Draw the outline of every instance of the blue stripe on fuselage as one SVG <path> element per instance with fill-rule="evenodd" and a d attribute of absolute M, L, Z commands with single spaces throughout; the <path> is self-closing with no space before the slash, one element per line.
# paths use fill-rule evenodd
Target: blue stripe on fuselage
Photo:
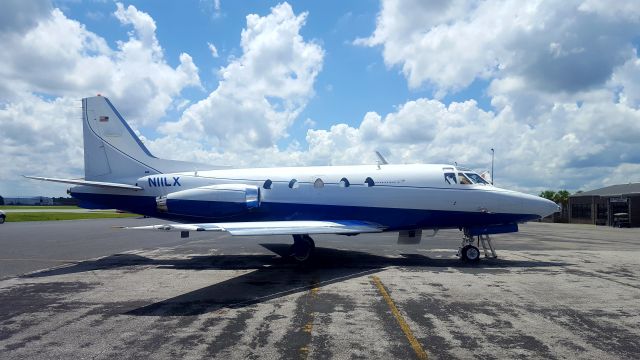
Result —
<path fill-rule="evenodd" d="M 532 220 L 540 218 L 536 215 L 522 214 L 489 213 L 434 210 L 405 209 L 370 207 L 305 204 L 262 202 L 259 207 L 234 216 L 216 217 L 210 212 L 213 207 L 223 208 L 226 204 L 222 202 L 214 203 L 207 201 L 181 201 L 180 208 L 189 208 L 190 214 L 202 214 L 202 216 L 179 215 L 157 211 L 155 196 L 135 196 L 81 193 L 70 194 L 81 201 L 81 206 L 85 203 L 94 205 L 99 204 L 106 208 L 115 208 L 143 215 L 181 222 L 233 222 L 256 221 L 309 220 L 360 220 L 373 222 L 386 226 L 390 230 L 396 230 L 416 228 L 450 228 L 505 224 Z M 236 203 L 225 203 L 229 206 L 238 207 Z"/>

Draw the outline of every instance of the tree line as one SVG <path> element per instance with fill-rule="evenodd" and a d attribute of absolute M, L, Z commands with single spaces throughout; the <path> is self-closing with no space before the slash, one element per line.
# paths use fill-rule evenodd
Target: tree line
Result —
<path fill-rule="evenodd" d="M 557 213 L 553 215 L 553 222 L 568 222 L 568 205 L 570 193 L 566 190 L 552 191 L 554 190 L 545 190 L 540 193 L 539 196 L 552 201 L 561 206 L 561 210 L 559 214 Z"/>
<path fill-rule="evenodd" d="M 568 202 L 570 194 L 567 190 L 561 190 L 556 192 L 552 190 L 545 190 L 540 193 L 539 196 L 552 201 L 563 206 L 564 207 Z"/>

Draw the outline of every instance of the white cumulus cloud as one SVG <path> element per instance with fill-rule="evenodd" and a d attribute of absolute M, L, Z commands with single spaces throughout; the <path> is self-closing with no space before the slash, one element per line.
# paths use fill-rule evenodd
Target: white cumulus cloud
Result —
<path fill-rule="evenodd" d="M 552 92 L 576 92 L 602 85 L 611 75 L 615 67 L 621 65 L 629 56 L 633 48 L 630 44 L 638 24 L 638 7 L 631 1 L 621 1 L 610 7 L 609 2 L 570 0 L 560 2 L 543 0 L 524 2 L 516 0 L 490 0 L 486 1 L 456 0 L 433 2 L 414 0 L 383 0 L 375 31 L 370 37 L 356 40 L 357 45 L 382 46 L 385 63 L 390 66 L 400 66 L 411 87 L 418 87 L 427 84 L 434 86 L 438 95 L 467 88 L 474 80 L 517 76 L 524 78 L 529 87 Z"/>
<path fill-rule="evenodd" d="M 468 89 L 478 79 L 488 84 L 484 91 L 491 101 L 492 111 L 482 110 L 472 101 L 446 105 L 437 100 L 422 99 L 406 102 L 397 112 L 383 116 L 368 113 L 357 128 L 334 126 L 330 131 L 308 132 L 309 143 L 321 147 L 315 152 L 329 154 L 321 149 L 337 140 L 351 139 L 351 148 L 371 149 L 377 143 L 389 150 L 398 161 L 455 161 L 475 167 L 487 167 L 491 147 L 496 149 L 498 183 L 533 192 L 546 188 L 586 189 L 610 184 L 627 176 L 623 182 L 640 181 L 640 157 L 633 147 L 640 130 L 640 89 L 637 84 L 640 74 L 637 44 L 640 9 L 634 1 L 571 0 L 562 2 L 541 0 L 526 2 L 511 0 L 455 0 L 436 2 L 405 0 L 382 0 L 375 31 L 371 36 L 355 40 L 356 45 L 380 47 L 385 63 L 391 68 L 399 67 L 410 88 L 431 86 L 436 97 Z M 348 161 L 332 154 L 329 161 Z"/>
<path fill-rule="evenodd" d="M 56 7 L 33 12 L 32 6 L 12 3 L 2 11 L 14 11 L 5 17 L 15 19 L 16 26 L 0 28 L 0 43 L 4 44 L 0 56 L 0 122 L 0 149 L 12 160 L 0 168 L 0 193 L 20 194 L 21 190 L 43 185 L 28 184 L 16 180 L 20 174 L 29 173 L 56 176 L 81 176 L 82 143 L 79 99 L 97 93 L 107 95 L 134 124 L 154 124 L 176 100 L 186 86 L 200 86 L 198 69 L 189 55 L 185 53 L 179 55 L 179 65 L 175 68 L 168 65 L 155 34 L 156 26 L 154 20 L 147 14 L 131 6 L 126 7 L 117 2 L 114 14 L 122 25 L 132 28 L 127 39 L 118 41 L 116 48 L 111 48 L 102 37 L 87 30 L 83 24 L 67 17 Z M 12 184 L 6 181 L 13 178 Z"/>
<path fill-rule="evenodd" d="M 232 153 L 257 148 L 261 149 L 271 147 L 277 141 L 287 136 L 287 129 L 296 118 L 314 93 L 313 84 L 322 66 L 324 52 L 318 44 L 304 40 L 300 34 L 300 29 L 305 23 L 307 13 L 296 15 L 289 4 L 283 3 L 272 8 L 270 14 L 263 16 L 252 14 L 247 16 L 246 28 L 242 31 L 241 40 L 242 55 L 219 70 L 220 81 L 218 86 L 207 98 L 187 107 L 179 121 L 162 126 L 161 131 L 169 136 L 179 136 L 198 141 L 204 141 L 211 148 Z"/>
<path fill-rule="evenodd" d="M 160 137 L 143 139 L 155 155 L 208 163 L 239 166 L 310 165 L 376 163 L 374 150 L 379 150 L 393 163 L 430 162 L 457 163 L 481 170 L 490 168 L 491 148 L 496 150 L 496 184 L 533 193 L 546 189 L 588 189 L 619 182 L 640 181 L 640 154 L 636 149 L 640 131 L 640 60 L 637 55 L 640 8 L 630 1 L 570 0 L 566 1 L 460 0 L 429 2 L 414 0 L 382 0 L 375 31 L 368 37 L 354 41 L 359 45 L 378 47 L 390 72 L 400 68 L 409 88 L 432 87 L 434 98 L 408 98 L 389 113 L 367 112 L 356 123 L 331 125 L 328 129 L 317 129 L 315 121 L 307 119 L 306 144 L 287 140 L 288 132 L 314 95 L 314 85 L 323 65 L 324 51 L 319 44 L 300 35 L 308 14 L 296 14 L 287 2 L 276 6 L 265 15 L 248 14 L 240 43 L 241 53 L 218 70 L 219 86 L 204 99 L 192 103 L 179 95 L 186 86 L 200 86 L 199 71 L 188 54 L 181 54 L 178 67 L 169 66 L 157 37 L 155 20 L 134 7 L 116 4 L 115 17 L 131 32 L 114 47 L 59 10 L 50 8 L 35 9 L 33 18 L 9 17 L 15 26 L 0 26 L 0 39 L 7 49 L 0 53 L 0 122 L 8 135 L 0 139 L 0 147 L 8 149 L 13 163 L 0 169 L 0 181 L 25 172 L 65 176 L 82 175 L 79 109 L 73 100 L 99 91 L 110 96 L 119 110 L 135 123 L 155 127 Z M 482 108 L 474 98 L 446 103 L 440 96 L 463 91 L 479 81 L 492 105 Z M 184 111 L 177 121 L 161 124 L 157 121 L 169 107 Z M 23 5 L 13 1 L 8 8 L 18 13 Z M 8 182 L 0 182 L 0 193 L 7 193 Z M 213 56 L 218 50 L 208 42 Z M 71 129 L 62 135 L 59 129 Z"/>
<path fill-rule="evenodd" d="M 219 57 L 218 51 L 214 44 L 213 44 L 209 42 L 207 44 L 210 52 L 212 56 L 212 57 L 217 58 Z"/>

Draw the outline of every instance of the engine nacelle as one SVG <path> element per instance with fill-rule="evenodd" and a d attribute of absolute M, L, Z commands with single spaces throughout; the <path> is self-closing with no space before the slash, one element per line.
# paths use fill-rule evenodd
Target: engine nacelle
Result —
<path fill-rule="evenodd" d="M 241 214 L 252 210 L 260 206 L 260 192 L 259 187 L 251 185 L 239 184 L 221 184 L 219 185 L 212 185 L 195 188 L 171 193 L 166 196 L 158 197 L 156 200 L 158 211 L 178 215 L 194 216 L 211 218 L 224 217 Z"/>

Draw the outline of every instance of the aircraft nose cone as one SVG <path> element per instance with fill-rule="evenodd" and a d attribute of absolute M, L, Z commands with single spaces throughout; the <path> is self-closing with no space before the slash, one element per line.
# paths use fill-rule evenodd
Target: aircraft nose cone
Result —
<path fill-rule="evenodd" d="M 542 218 L 550 215 L 556 212 L 560 211 L 560 207 L 552 201 L 543 198 L 538 196 L 531 195 L 525 194 L 523 197 L 523 203 L 524 211 L 529 214 L 534 214 L 539 216 Z"/>
<path fill-rule="evenodd" d="M 536 214 L 540 215 L 541 217 L 545 217 L 560 211 L 560 206 L 554 202 L 547 199 L 542 198 L 538 198 L 541 203 Z"/>

